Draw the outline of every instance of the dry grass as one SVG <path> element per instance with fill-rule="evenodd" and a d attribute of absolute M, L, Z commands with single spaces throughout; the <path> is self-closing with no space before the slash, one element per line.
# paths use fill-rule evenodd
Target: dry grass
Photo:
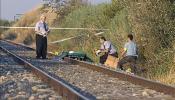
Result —
<path fill-rule="evenodd" d="M 161 82 L 167 84 L 175 86 L 175 69 L 171 69 L 170 72 L 164 75 L 160 75 L 156 77 L 153 78 L 153 79 Z"/>

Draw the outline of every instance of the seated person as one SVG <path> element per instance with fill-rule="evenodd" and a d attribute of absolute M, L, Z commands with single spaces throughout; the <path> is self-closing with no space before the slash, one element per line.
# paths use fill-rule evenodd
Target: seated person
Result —
<path fill-rule="evenodd" d="M 101 48 L 100 49 L 96 51 L 96 55 L 100 55 L 98 54 L 103 53 L 102 57 L 101 55 L 100 58 L 100 63 L 103 64 L 106 62 L 108 55 L 115 56 L 113 57 L 118 57 L 118 56 L 117 52 L 115 48 L 112 44 L 111 42 L 106 40 L 105 37 L 100 37 Z"/>
<path fill-rule="evenodd" d="M 122 57 L 123 57 L 118 63 L 118 69 L 119 67 L 122 71 L 123 69 L 123 65 L 127 63 L 130 63 L 131 67 L 131 71 L 132 73 L 136 73 L 136 68 L 135 64 L 138 56 L 137 53 L 137 48 L 136 44 L 133 40 L 133 36 L 134 35 L 130 34 L 128 36 L 128 42 L 125 44 L 124 49 L 122 53 Z"/>

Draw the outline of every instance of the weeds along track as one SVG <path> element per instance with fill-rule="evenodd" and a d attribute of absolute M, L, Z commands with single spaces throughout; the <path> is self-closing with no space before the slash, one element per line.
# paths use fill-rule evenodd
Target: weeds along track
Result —
<path fill-rule="evenodd" d="M 72 64 L 79 61 L 72 60 L 72 62 L 73 63 L 67 63 L 71 61 L 71 60 L 67 60 L 68 62 L 64 61 L 58 62 L 51 60 L 41 60 L 35 59 L 35 51 L 33 50 L 20 45 L 15 45 L 10 43 L 6 41 L 0 41 L 0 46 L 14 53 L 34 66 L 41 69 L 46 71 L 49 73 L 51 73 L 52 77 L 59 77 L 73 89 L 78 92 L 82 94 L 82 96 L 86 96 L 82 99 L 106 99 L 127 100 L 141 100 L 139 99 L 148 100 L 174 100 L 173 96 L 174 88 L 169 86 L 163 85 L 165 88 L 168 87 L 167 91 L 172 89 L 172 91 L 171 92 L 167 92 L 163 90 L 161 91 L 163 92 L 157 92 L 154 90 L 159 90 L 155 88 L 149 89 L 147 87 L 145 84 L 142 86 L 142 84 L 138 85 L 133 84 L 129 81 L 123 81 L 119 78 L 108 74 L 104 74 L 103 70 L 107 70 L 109 69 L 104 69 L 102 70 L 98 68 L 96 68 L 100 70 L 94 70 L 92 69 L 95 67 L 99 67 L 94 65 L 88 64 L 83 64 L 83 62 L 79 62 L 82 64 Z M 90 66 L 94 67 L 93 68 L 88 68 L 87 66 Z M 149 83 L 148 85 L 152 84 L 146 81 L 145 83 Z M 112 71 L 110 72 L 114 73 L 118 73 L 116 72 Z M 129 75 L 125 75 L 125 77 L 129 77 Z M 134 78 L 134 76 L 129 78 Z M 155 84 L 157 83 L 153 84 L 153 85 L 157 85 Z M 168 94 L 170 95 L 165 95 Z"/>

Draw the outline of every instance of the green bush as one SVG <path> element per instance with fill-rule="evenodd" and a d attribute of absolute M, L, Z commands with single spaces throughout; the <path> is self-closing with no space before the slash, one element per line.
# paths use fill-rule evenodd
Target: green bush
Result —
<path fill-rule="evenodd" d="M 111 4 L 91 5 L 79 8 L 73 11 L 64 17 L 61 24 L 57 25 L 60 27 L 77 27 L 100 28 L 107 28 L 111 31 L 105 31 L 104 36 L 114 44 L 118 49 L 119 52 L 126 41 L 126 35 L 129 33 L 134 33 L 135 39 L 137 43 L 139 48 L 140 58 L 140 65 L 148 69 L 148 73 L 152 76 L 156 76 L 162 74 L 166 74 L 170 70 L 173 65 L 173 61 L 174 57 L 173 53 L 168 51 L 173 51 L 174 35 L 173 36 L 174 30 L 174 19 L 172 18 L 174 10 L 174 6 L 168 1 L 164 1 L 158 2 L 158 0 L 138 1 L 134 0 L 126 1 L 117 0 L 113 0 Z M 55 31 L 53 35 L 59 36 L 54 40 L 67 37 L 74 36 L 82 34 L 87 34 L 91 37 L 85 37 L 83 41 L 80 37 L 75 40 L 77 41 L 69 40 L 69 43 L 65 42 L 62 43 L 65 49 L 68 44 L 72 50 L 76 50 L 85 51 L 92 58 L 96 61 L 98 61 L 98 57 L 93 54 L 93 50 L 99 47 L 99 43 L 98 38 L 92 35 L 100 31 L 70 30 L 61 30 L 59 31 Z"/>
<path fill-rule="evenodd" d="M 85 28 L 91 28 L 104 29 L 108 28 L 112 30 L 110 31 L 105 31 L 105 33 L 104 35 L 114 42 L 117 48 L 117 43 L 116 39 L 119 39 L 120 37 L 117 38 L 119 30 L 116 34 L 115 30 L 119 28 L 120 28 L 120 24 L 122 24 L 123 29 L 120 29 L 125 32 L 125 31 L 129 30 L 128 27 L 129 27 L 127 23 L 124 23 L 128 20 L 127 19 L 125 16 L 126 13 L 122 13 L 123 12 L 124 12 L 123 10 L 118 12 L 122 12 L 121 13 L 116 15 L 115 17 L 114 15 L 114 19 L 110 19 L 108 15 L 105 14 L 106 10 L 110 4 L 100 4 L 102 5 L 94 6 L 88 6 L 82 7 L 76 10 L 71 12 L 68 16 L 65 17 L 61 24 L 57 26 L 62 27 L 80 28 L 84 27 Z M 68 37 L 75 36 L 82 34 L 86 35 L 85 36 L 80 38 L 76 38 L 76 42 L 71 40 L 70 44 L 74 45 L 70 48 L 73 50 L 74 49 L 82 51 L 84 51 L 92 58 L 96 61 L 99 59 L 94 55 L 94 49 L 99 48 L 99 41 L 98 37 L 94 36 L 95 32 L 96 33 L 101 31 L 82 30 L 60 30 L 58 31 L 54 31 L 50 37 L 52 37 L 53 40 L 60 39 Z M 66 44 L 67 46 L 67 42 L 63 42 L 64 46 L 64 48 Z M 117 37 L 112 37 L 115 35 Z"/>

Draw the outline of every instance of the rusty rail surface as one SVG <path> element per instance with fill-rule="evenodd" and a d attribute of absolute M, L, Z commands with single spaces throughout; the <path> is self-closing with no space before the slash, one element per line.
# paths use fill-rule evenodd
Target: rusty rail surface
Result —
<path fill-rule="evenodd" d="M 23 65 L 28 68 L 31 69 L 32 73 L 34 74 L 42 80 L 50 85 L 59 95 L 63 97 L 64 100 L 87 100 L 96 99 L 95 97 L 87 95 L 89 96 L 87 96 L 84 94 L 80 93 L 76 90 L 71 87 L 60 80 L 57 79 L 51 76 L 46 72 L 36 67 L 30 63 L 18 56 L 8 50 L 7 49 L 0 46 L 0 50 L 1 49 L 5 52 L 12 56 L 15 60 L 17 62 L 22 65 Z M 33 50 L 35 50 L 31 48 L 26 46 L 26 48 Z M 13 43 L 15 45 L 19 45 L 23 46 L 24 45 Z M 10 43 L 12 43 L 11 41 Z"/>
<path fill-rule="evenodd" d="M 65 61 L 72 64 L 79 65 L 82 67 L 85 67 L 92 70 L 96 71 L 101 72 L 108 75 L 112 77 L 116 77 L 120 79 L 120 80 L 127 81 L 131 83 L 145 87 L 156 91 L 159 92 L 170 95 L 174 97 L 175 97 L 175 87 L 174 87 L 167 85 L 163 84 L 159 82 L 154 81 L 140 77 L 135 75 L 131 75 L 123 72 L 117 71 L 112 70 L 101 66 L 90 63 L 85 62 L 76 60 L 69 58 L 64 58 L 64 62 Z"/>

